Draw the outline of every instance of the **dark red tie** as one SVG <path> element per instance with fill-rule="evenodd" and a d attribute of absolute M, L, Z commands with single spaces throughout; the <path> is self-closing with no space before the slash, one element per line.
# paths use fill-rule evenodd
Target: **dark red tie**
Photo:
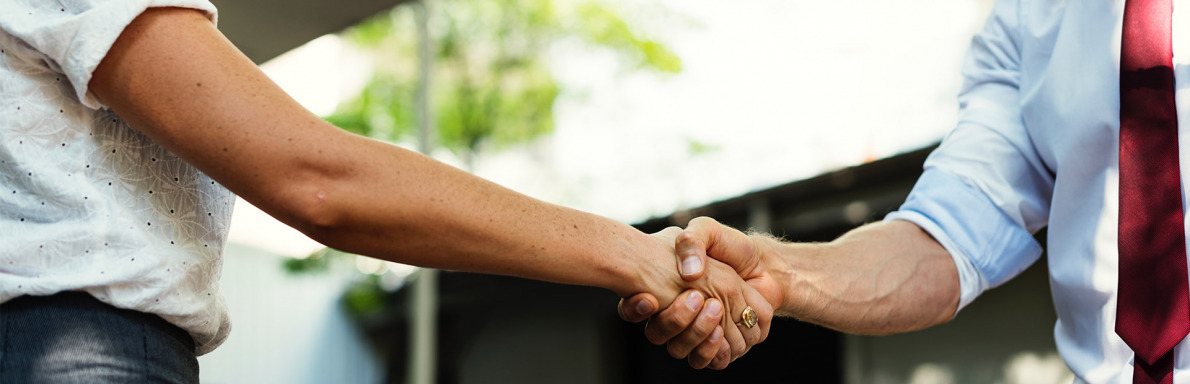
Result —
<path fill-rule="evenodd" d="M 1172 0 L 1127 0 L 1124 11 L 1120 69 L 1120 91 L 1119 226 L 1118 230 L 1119 272 L 1116 323 L 1116 332 L 1135 352 L 1134 383 L 1172 383 L 1173 349 L 1190 331 L 1190 284 L 1187 280 L 1187 267 L 1177 140 L 1177 119 L 1174 95 L 1174 76 L 1172 64 Z"/>

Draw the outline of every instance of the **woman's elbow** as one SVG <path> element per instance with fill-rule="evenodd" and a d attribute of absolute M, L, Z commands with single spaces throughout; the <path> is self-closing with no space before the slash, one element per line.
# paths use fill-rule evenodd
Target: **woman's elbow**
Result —
<path fill-rule="evenodd" d="M 325 183 L 294 181 L 286 186 L 275 190 L 277 194 L 271 199 L 266 197 L 266 200 L 272 200 L 276 203 L 260 207 L 274 217 L 316 241 L 333 248 L 346 230 L 348 214 L 344 205 L 337 203 L 333 190 L 327 187 Z"/>

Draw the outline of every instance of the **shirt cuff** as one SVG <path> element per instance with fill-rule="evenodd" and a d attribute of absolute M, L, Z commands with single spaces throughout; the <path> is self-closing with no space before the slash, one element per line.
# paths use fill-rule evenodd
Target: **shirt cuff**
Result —
<path fill-rule="evenodd" d="M 971 261 L 969 257 L 965 256 L 962 252 L 935 222 L 919 212 L 904 210 L 891 212 L 885 217 L 885 221 L 900 220 L 912 222 L 917 225 L 939 242 L 952 258 L 956 266 L 960 284 L 960 299 L 954 315 L 966 306 L 987 289 L 988 283 L 979 272 Z"/>
<path fill-rule="evenodd" d="M 959 275 L 961 293 L 958 309 L 963 308 L 986 290 L 1000 285 L 1019 274 L 1039 258 L 1042 250 L 1030 232 L 1020 223 L 1013 220 L 984 193 L 952 174 L 929 167 L 923 174 L 900 209 L 887 215 L 885 220 L 905 220 L 916 224 L 928 233 L 944 247 L 953 258 Z"/>

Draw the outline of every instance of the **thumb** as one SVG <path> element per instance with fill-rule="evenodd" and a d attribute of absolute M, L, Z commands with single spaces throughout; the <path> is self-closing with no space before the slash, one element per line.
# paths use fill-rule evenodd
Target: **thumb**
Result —
<path fill-rule="evenodd" d="M 680 276 L 687 281 L 696 281 L 702 278 L 705 264 L 706 266 L 706 254 L 700 249 L 696 250 L 692 248 L 685 253 L 682 253 L 675 249 L 675 258 Z M 666 241 L 672 242 L 676 245 L 682 242 L 678 240 L 685 233 L 680 227 L 672 226 L 651 235 Z"/>
<path fill-rule="evenodd" d="M 707 255 L 705 249 L 696 243 L 687 241 L 683 243 L 683 239 L 688 232 L 683 232 L 683 234 L 678 236 L 675 241 L 675 253 L 678 259 L 678 266 L 679 272 L 683 279 L 687 281 L 695 281 L 701 279 L 705 268 Z M 683 248 L 681 245 L 685 243 L 687 246 Z"/>
<path fill-rule="evenodd" d="M 638 323 L 647 319 L 653 315 L 658 310 L 659 306 L 657 300 L 653 295 L 646 293 L 640 293 L 629 297 L 620 299 L 617 309 L 620 317 L 624 320 L 633 323 Z"/>
<path fill-rule="evenodd" d="M 699 217 L 690 221 L 686 229 L 676 237 L 675 251 L 681 261 L 680 265 L 685 265 L 688 261 L 692 264 L 699 263 L 698 269 L 700 273 L 708 256 L 729 265 L 746 279 L 759 263 L 752 240 L 745 234 L 733 228 L 724 225 L 709 217 Z M 696 280 L 687 277 L 685 270 L 681 270 L 683 277 L 687 280 Z"/>

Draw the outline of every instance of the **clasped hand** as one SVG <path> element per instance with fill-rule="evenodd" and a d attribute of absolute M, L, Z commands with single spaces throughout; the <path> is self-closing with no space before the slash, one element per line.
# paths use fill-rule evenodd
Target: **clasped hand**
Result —
<path fill-rule="evenodd" d="M 691 221 L 685 230 L 672 226 L 651 236 L 673 246 L 679 274 L 670 273 L 669 286 L 649 293 L 639 293 L 621 300 L 618 308 L 621 318 L 631 322 L 648 321 L 644 332 L 648 340 L 657 345 L 666 344 L 669 354 L 676 358 L 685 358 L 693 368 L 722 369 L 767 337 L 774 311 L 782 303 L 783 295 L 780 283 L 770 275 L 751 237 L 705 216 Z M 746 307 L 755 312 L 757 323 L 751 327 L 742 322 Z M 674 298 L 662 311 L 657 297 Z"/>

